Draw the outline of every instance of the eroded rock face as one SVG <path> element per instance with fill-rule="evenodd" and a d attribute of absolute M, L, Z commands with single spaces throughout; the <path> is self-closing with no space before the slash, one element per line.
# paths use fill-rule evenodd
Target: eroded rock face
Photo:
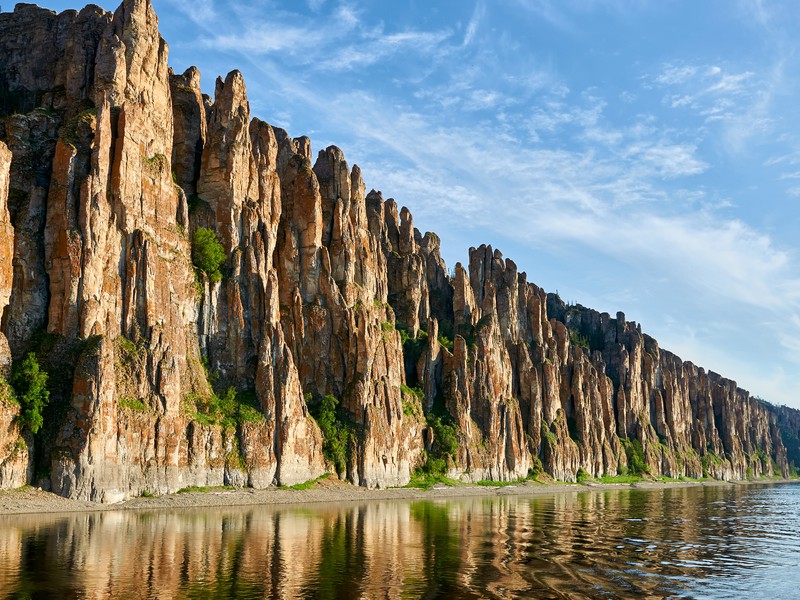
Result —
<path fill-rule="evenodd" d="M 9 345 L 4 333 L 5 325 L 0 327 L 0 489 L 14 488 L 25 485 L 32 476 L 32 466 L 29 449 L 32 440 L 29 435 L 24 435 L 17 422 L 20 410 L 18 405 L 12 400 L 10 388 L 6 382 L 11 372 L 11 355 Z M 0 324 L 5 323 L 13 281 L 12 263 L 14 246 L 14 233 L 8 209 L 9 174 L 11 162 L 11 153 L 4 144 L 0 141 L 0 316 L 4 316 Z"/>
<path fill-rule="evenodd" d="M 470 248 L 469 261 L 449 276 L 436 234 L 417 231 L 410 212 L 373 190 L 367 195 L 361 171 L 333 145 L 313 157 L 311 142 L 251 117 L 243 75 L 237 70 L 216 81 L 214 99 L 201 95 L 200 74 L 194 67 L 177 76 L 167 67 L 167 48 L 148 0 L 127 0 L 112 14 L 95 7 L 59 14 L 25 4 L 0 17 L 0 368 L 7 376 L 10 359 L 34 350 L 52 374 L 53 408 L 36 440 L 37 472 L 64 496 L 110 502 L 146 492 L 163 493 L 194 485 L 269 485 L 305 482 L 334 467 L 323 455 L 323 437 L 312 413 L 327 394 L 339 401 L 339 417 L 354 433 L 343 478 L 370 487 L 405 484 L 437 442 L 425 416 L 434 413 L 453 425 L 458 444 L 446 463 L 449 475 L 466 480 L 513 480 L 541 467 L 555 478 L 573 481 L 581 470 L 594 477 L 642 467 L 654 475 L 733 478 L 788 472 L 787 458 L 773 414 L 733 383 L 664 351 L 634 323 L 564 303 L 530 283 L 512 262 L 490 247 Z M 31 482 L 31 437 L 18 429 L 13 402 L 0 404 L 0 487 Z M 225 254 L 219 282 L 192 267 L 191 241 L 199 227 L 213 230 Z M 209 407 L 221 397 L 254 398 L 254 414 L 217 419 Z"/>
<path fill-rule="evenodd" d="M 11 369 L 11 357 L 10 348 L 4 333 L 7 317 L 6 312 L 8 308 L 12 289 L 13 277 L 14 232 L 8 207 L 9 177 L 12 156 L 6 145 L 0 141 L 0 377 L 8 379 Z"/>
<path fill-rule="evenodd" d="M 437 397 L 443 398 L 450 415 L 458 423 L 462 442 L 452 475 L 470 479 L 482 478 L 507 479 L 521 476 L 539 460 L 552 477 L 572 481 L 581 470 L 591 476 L 612 475 L 636 468 L 658 475 L 735 479 L 787 473 L 786 453 L 772 415 L 732 381 L 705 371 L 659 348 L 657 343 L 619 313 L 616 318 L 577 306 L 567 306 L 556 296 L 545 294 L 490 246 L 470 249 L 469 272 L 458 264 L 452 282 L 454 347 L 451 354 L 436 340 L 441 330 L 435 321 L 428 325 L 428 347 L 415 367 L 426 395 L 426 406 L 432 407 Z"/>
<path fill-rule="evenodd" d="M 181 99 L 184 112 L 172 104 L 166 45 L 158 33 L 156 17 L 148 1 L 124 2 L 113 15 L 97 11 L 94 35 L 86 35 L 82 17 L 71 12 L 58 17 L 72 33 L 48 42 L 52 45 L 83 44 L 81 87 L 59 68 L 39 81 L 5 79 L 5 87 L 22 86 L 20 96 L 44 105 L 31 113 L 5 118 L 3 136 L 12 149 L 11 182 L 18 239 L 8 328 L 18 357 L 30 348 L 36 332 L 45 329 L 52 339 L 47 363 L 64 356 L 73 361 L 68 383 L 54 393 L 54 402 L 66 407 L 61 423 L 52 423 L 41 445 L 54 491 L 72 497 L 111 502 L 146 490 L 166 492 L 190 485 L 295 483 L 323 473 L 319 430 L 302 416 L 306 409 L 298 386 L 291 390 L 292 357 L 265 362 L 273 373 L 283 422 L 275 426 L 275 398 L 263 392 L 264 418 L 229 428 L 192 418 L 198 399 L 212 394 L 202 364 L 197 315 L 221 293 L 220 284 L 203 295 L 207 302 L 198 304 L 190 253 L 187 195 L 197 191 L 197 148 L 234 153 L 235 145 L 203 144 L 207 129 L 219 133 L 220 125 L 206 124 L 204 106 L 191 113 L 186 92 Z M 276 143 L 262 132 L 256 149 L 245 140 L 230 172 L 241 173 L 244 186 L 215 192 L 220 218 L 210 218 L 232 251 L 241 230 L 251 235 L 242 243 L 242 274 L 231 275 L 222 307 L 229 355 L 238 361 L 230 379 L 241 379 L 241 388 L 256 389 L 257 354 L 264 337 L 272 344 L 261 353 L 280 356 L 282 341 L 268 327 L 277 321 L 271 260 L 277 222 L 269 226 L 276 198 L 272 196 Z M 49 31 L 54 16 L 46 10 L 25 8 L 4 21 L 3 41 L 18 39 L 5 33 L 29 26 Z M 183 136 L 174 153 L 184 189 L 172 182 L 173 135 Z M 190 71 L 172 85 L 199 90 L 199 75 Z M 241 281 L 248 281 L 244 302 L 258 307 L 249 313 L 242 308 Z M 251 162 L 258 169 L 253 178 L 257 193 L 248 198 Z M 235 99 L 222 98 L 217 107 L 235 112 Z M 23 62 L 43 60 L 43 54 L 14 55 Z M 242 318 L 260 323 L 252 332 Z M 210 320 L 219 324 L 219 316 L 208 309 Z M 247 137 L 249 118 L 240 119 Z M 173 127 L 173 114 L 181 115 L 179 126 Z"/>

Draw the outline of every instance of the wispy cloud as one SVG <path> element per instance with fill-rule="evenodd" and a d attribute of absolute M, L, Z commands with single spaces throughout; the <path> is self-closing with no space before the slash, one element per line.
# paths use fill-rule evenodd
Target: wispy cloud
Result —
<path fill-rule="evenodd" d="M 371 37 L 362 43 L 348 45 L 333 51 L 333 55 L 329 59 L 314 61 L 318 69 L 335 70 L 350 70 L 379 63 L 399 53 L 411 52 L 420 55 L 431 56 L 440 50 L 440 45 L 452 35 L 450 31 L 423 32 L 417 31 L 406 31 L 390 34 Z M 443 53 L 447 49 L 441 49 Z"/>
<path fill-rule="evenodd" d="M 734 70 L 715 64 L 706 65 L 696 64 L 666 64 L 660 72 L 650 78 L 650 85 L 665 91 L 663 104 L 675 110 L 690 111 L 702 119 L 707 125 L 720 126 L 726 152 L 741 153 L 748 150 L 752 141 L 765 136 L 771 131 L 774 125 L 770 110 L 775 92 L 781 85 L 783 76 L 780 62 L 764 72 L 759 73 L 749 70 Z"/>
<path fill-rule="evenodd" d="M 564 32 L 575 33 L 575 28 L 568 15 L 563 12 L 563 6 L 550 0 L 516 0 L 516 3 L 522 8 L 547 22 L 552 26 Z"/>
<path fill-rule="evenodd" d="M 483 19 L 485 12 L 485 5 L 483 0 L 479 0 L 476 4 L 471 18 L 466 28 L 463 40 L 463 46 L 466 46 L 470 44 L 474 38 L 482 19 Z"/>
<path fill-rule="evenodd" d="M 307 69 L 330 72 L 349 71 L 380 63 L 400 53 L 413 53 L 419 56 L 430 56 L 447 50 L 440 46 L 453 35 L 450 30 L 424 31 L 414 30 L 386 31 L 383 23 L 372 24 L 362 23 L 359 11 L 350 5 L 340 4 L 330 14 L 317 16 L 311 19 L 273 12 L 264 12 L 243 4 L 237 4 L 233 10 L 238 13 L 240 27 L 227 27 L 231 31 L 223 34 L 213 28 L 200 41 L 201 45 L 210 50 L 248 54 L 279 59 L 286 65 L 300 65 Z M 315 3 L 312 9 L 319 10 L 323 3 Z"/>
<path fill-rule="evenodd" d="M 214 0 L 170 0 L 170 3 L 178 10 L 193 22 L 196 26 L 203 27 L 205 24 L 214 22 L 219 18 L 214 7 Z"/>
<path fill-rule="evenodd" d="M 689 65 L 683 65 L 679 66 L 671 65 L 666 65 L 663 71 L 655 77 L 655 82 L 662 85 L 676 85 L 685 83 L 690 80 L 696 75 L 698 71 L 697 67 Z"/>
<path fill-rule="evenodd" d="M 331 15 L 317 23 L 301 22 L 300 18 L 293 18 L 290 22 L 271 18 L 269 13 L 265 16 L 259 11 L 243 5 L 236 5 L 233 10 L 238 13 L 241 20 L 240 27 L 228 27 L 232 33 L 220 33 L 210 27 L 211 34 L 200 39 L 200 43 L 206 48 L 221 51 L 242 53 L 243 52 L 259 55 L 279 54 L 286 58 L 297 57 L 304 62 L 312 61 L 312 52 L 320 47 L 319 39 L 324 39 L 327 45 L 333 45 L 350 35 L 359 23 L 357 15 L 349 6 L 341 5 Z"/>

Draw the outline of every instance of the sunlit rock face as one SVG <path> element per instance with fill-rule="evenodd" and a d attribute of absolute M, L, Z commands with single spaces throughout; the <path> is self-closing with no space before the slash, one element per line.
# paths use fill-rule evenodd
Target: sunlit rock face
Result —
<path fill-rule="evenodd" d="M 788 472 L 786 453 L 773 415 L 733 382 L 665 352 L 633 322 L 565 303 L 528 282 L 513 262 L 488 246 L 470 249 L 468 262 L 448 273 L 436 234 L 417 231 L 411 213 L 376 191 L 367 192 L 360 170 L 333 145 L 314 154 L 308 137 L 296 138 L 251 116 L 245 82 L 237 70 L 217 79 L 213 99 L 202 94 L 196 67 L 177 75 L 167 67 L 168 49 L 149 1 L 127 0 L 112 14 L 94 6 L 58 15 L 28 4 L 0 17 L 0 373 L 8 379 L 11 363 L 33 350 L 51 377 L 51 401 L 42 431 L 35 438 L 20 430 L 13 400 L 4 402 L 0 422 L 0 486 L 13 487 L 37 479 L 67 497 L 113 502 L 147 491 L 164 493 L 193 485 L 270 485 L 299 483 L 331 470 L 313 412 L 327 394 L 335 398 L 353 433 L 342 477 L 359 486 L 405 485 L 436 442 L 425 416 L 432 411 L 454 425 L 458 446 L 445 463 L 450 476 L 465 480 L 514 480 L 542 468 L 554 478 L 573 481 L 581 470 L 594 477 L 642 467 L 654 475 L 733 478 Z M 192 241 L 199 228 L 214 232 L 225 255 L 220 277 L 210 277 L 192 265 Z M 214 418 L 212 401 L 231 397 L 252 399 L 250 418 Z"/>

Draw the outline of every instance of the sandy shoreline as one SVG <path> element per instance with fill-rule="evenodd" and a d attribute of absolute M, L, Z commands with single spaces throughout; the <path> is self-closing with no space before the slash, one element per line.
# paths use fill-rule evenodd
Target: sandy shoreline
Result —
<path fill-rule="evenodd" d="M 147 498 L 136 498 L 115 504 L 102 504 L 68 499 L 30 487 L 0 492 L 0 516 L 28 514 L 52 514 L 78 512 L 141 510 L 163 510 L 204 507 L 271 506 L 302 504 L 336 504 L 357 502 L 396 500 L 428 500 L 467 497 L 536 496 L 609 490 L 682 488 L 708 486 L 769 485 L 800 482 L 796 480 L 767 480 L 730 482 L 720 481 L 685 482 L 655 482 L 645 481 L 629 484 L 610 484 L 596 483 L 576 484 L 527 482 L 499 487 L 464 485 L 453 487 L 437 486 L 428 490 L 409 488 L 394 488 L 375 490 L 361 488 L 337 481 L 323 480 L 310 489 L 296 490 L 282 488 L 225 490 L 213 489 L 206 492 L 179 493 Z"/>

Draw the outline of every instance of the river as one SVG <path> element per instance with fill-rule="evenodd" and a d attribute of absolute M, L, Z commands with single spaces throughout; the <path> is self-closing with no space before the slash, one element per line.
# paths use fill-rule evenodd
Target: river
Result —
<path fill-rule="evenodd" d="M 0 517 L 0 596 L 12 598 L 624 598 L 800 598 L 800 485 L 785 484 L 575 492 L 533 497 L 503 496 L 424 501 L 393 501 L 356 504 L 108 512 Z"/>

